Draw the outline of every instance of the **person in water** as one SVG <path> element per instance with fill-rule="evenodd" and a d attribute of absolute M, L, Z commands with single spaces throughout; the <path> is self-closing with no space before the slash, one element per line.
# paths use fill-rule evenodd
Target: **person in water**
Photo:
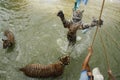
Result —
<path fill-rule="evenodd" d="M 103 23 L 103 22 L 101 19 L 99 23 L 98 20 L 94 19 L 93 19 L 91 23 L 92 24 L 85 24 L 82 22 L 82 18 L 84 10 L 80 11 L 81 10 L 73 10 L 73 16 L 71 21 L 66 20 L 66 17 L 65 19 L 63 11 L 60 10 L 57 14 L 58 18 L 59 16 L 63 24 L 64 28 L 68 28 L 67 38 L 69 42 L 68 46 L 73 45 L 71 46 L 75 45 L 76 41 L 76 34 L 77 30 L 80 30 L 78 29 L 82 30 L 92 27 L 99 25 L 102 25 Z"/>
<path fill-rule="evenodd" d="M 88 53 L 85 59 L 82 64 L 82 69 L 81 73 L 80 78 L 79 80 L 94 80 L 94 77 L 91 70 L 90 71 L 89 61 L 91 56 L 93 52 L 93 50 L 91 46 L 88 48 Z"/>

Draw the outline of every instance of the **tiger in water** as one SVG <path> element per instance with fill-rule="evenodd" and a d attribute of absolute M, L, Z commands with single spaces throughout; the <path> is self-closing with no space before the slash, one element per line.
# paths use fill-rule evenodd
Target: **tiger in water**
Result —
<path fill-rule="evenodd" d="M 73 10 L 73 15 L 72 20 L 68 21 L 68 19 L 67 21 L 62 10 L 60 10 L 57 14 L 58 18 L 59 16 L 61 20 L 64 27 L 64 28 L 68 28 L 67 37 L 67 38 L 69 42 L 68 46 L 72 46 L 75 45 L 76 41 L 76 36 L 77 30 L 82 30 L 92 27 L 100 25 L 104 24 L 103 23 L 103 22 L 101 19 L 100 21 L 95 19 L 94 17 L 92 21 L 90 24 L 87 24 L 83 23 L 82 19 L 84 10 L 78 10 L 80 9 L 76 10 Z"/>
<path fill-rule="evenodd" d="M 62 75 L 62 74 L 64 70 L 65 65 L 68 65 L 70 61 L 70 57 L 68 56 L 64 56 L 60 58 L 59 61 L 58 61 L 55 63 L 46 65 L 40 64 L 30 64 L 22 68 L 20 68 L 20 72 L 21 70 L 26 76 L 33 77 L 40 77 L 44 78 L 51 77 L 56 77 Z"/>
<path fill-rule="evenodd" d="M 10 31 L 9 30 L 5 30 L 4 33 L 4 38 L 2 39 L 3 43 L 3 49 L 5 49 L 11 47 L 15 44 L 14 34 Z"/>

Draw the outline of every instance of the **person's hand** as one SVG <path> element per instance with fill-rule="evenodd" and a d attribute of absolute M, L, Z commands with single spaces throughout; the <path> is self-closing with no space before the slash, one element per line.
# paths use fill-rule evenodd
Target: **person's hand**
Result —
<path fill-rule="evenodd" d="M 111 70 L 109 68 L 108 70 L 108 74 L 111 80 L 116 80 L 114 75 L 113 75 Z"/>
<path fill-rule="evenodd" d="M 93 50 L 91 45 L 88 49 L 89 53 L 93 53 Z"/>
<path fill-rule="evenodd" d="M 112 71 L 110 70 L 108 70 L 108 74 L 111 75 L 112 73 Z"/>

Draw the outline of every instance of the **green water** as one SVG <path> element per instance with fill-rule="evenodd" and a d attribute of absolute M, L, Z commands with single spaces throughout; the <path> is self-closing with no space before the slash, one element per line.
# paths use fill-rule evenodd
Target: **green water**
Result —
<path fill-rule="evenodd" d="M 5 50 L 1 48 L 0 49 L 0 80 L 79 80 L 80 73 L 81 69 L 81 65 L 87 53 L 87 49 L 90 44 L 92 41 L 93 35 L 95 31 L 95 28 L 94 28 L 90 30 L 85 34 L 84 34 L 80 31 L 77 32 L 77 35 L 81 37 L 81 41 L 77 41 L 75 48 L 71 54 L 71 60 L 70 65 L 66 66 L 65 69 L 64 73 L 60 77 L 54 78 L 40 79 L 42 78 L 30 78 L 26 76 L 21 72 L 18 69 L 28 64 L 33 63 L 49 64 L 57 61 L 59 57 L 65 54 L 66 48 L 68 43 L 66 37 L 67 29 L 63 28 L 63 26 L 60 20 L 56 15 L 59 10 L 63 10 L 67 19 L 71 19 L 72 13 L 72 9 L 74 4 L 74 0 L 0 0 L 0 39 L 2 36 L 1 37 L 2 33 L 5 29 L 10 29 L 15 35 L 16 44 L 14 49 L 12 50 Z M 103 11 L 102 18 L 104 20 L 104 24 L 98 33 L 94 44 L 94 53 L 90 61 L 90 65 L 92 69 L 96 67 L 99 67 L 101 72 L 106 80 L 108 80 L 106 60 L 104 56 L 104 52 L 102 44 L 99 36 L 101 32 L 108 56 L 110 64 L 111 69 L 116 78 L 116 80 L 120 80 L 120 47 L 120 4 L 119 6 L 120 2 L 119 0 L 115 0 L 113 1 L 107 0 Z M 83 18 L 83 21 L 87 23 L 91 22 L 91 20 L 94 15 L 97 19 L 100 13 L 100 9 L 102 2 L 102 0 L 89 0 L 89 2 L 86 7 L 82 4 L 80 8 L 85 10 Z M 1 40 L 0 42 L 0 47 L 1 45 Z M 108 32 L 104 32 L 104 31 L 104 30 Z"/>

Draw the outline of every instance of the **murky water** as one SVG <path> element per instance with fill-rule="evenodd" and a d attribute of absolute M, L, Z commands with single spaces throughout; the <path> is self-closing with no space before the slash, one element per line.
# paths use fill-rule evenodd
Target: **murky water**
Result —
<path fill-rule="evenodd" d="M 14 49 L 12 50 L 6 50 L 2 49 L 1 40 L 0 43 L 0 80 L 78 80 L 80 74 L 82 61 L 83 61 L 87 53 L 87 49 L 91 42 L 92 42 L 92 38 L 95 31 L 95 28 L 94 28 L 90 30 L 85 34 L 84 34 L 80 31 L 76 32 L 81 39 L 77 42 L 75 48 L 71 54 L 71 61 L 70 65 L 66 66 L 65 69 L 64 73 L 60 77 L 54 78 L 40 79 L 42 78 L 30 78 L 26 76 L 21 72 L 18 69 L 28 64 L 33 63 L 49 64 L 57 61 L 59 57 L 65 54 L 66 48 L 68 43 L 66 37 L 67 29 L 64 29 L 62 24 L 60 20 L 56 15 L 59 10 L 63 10 L 67 19 L 71 19 L 72 13 L 72 9 L 74 4 L 74 0 L 0 0 L 0 38 L 2 38 L 2 32 L 6 29 L 10 29 L 15 35 L 16 44 Z M 120 34 L 119 36 L 120 30 L 120 1 L 118 0 L 107 0 L 105 4 L 104 10 L 103 13 L 102 18 L 104 21 L 104 25 L 100 29 L 106 48 L 108 55 L 110 66 L 116 78 L 116 80 L 120 80 L 120 47 Z M 106 80 L 108 80 L 106 60 L 104 56 L 104 52 L 101 41 L 99 36 L 100 32 L 98 32 L 94 45 L 94 53 L 92 57 L 90 62 L 91 68 L 99 67 L 101 72 Z M 102 0 L 89 0 L 88 6 L 84 6 L 83 3 L 80 8 L 85 10 L 84 14 L 83 21 L 88 23 L 91 22 L 92 17 L 95 16 L 96 18 L 99 16 Z"/>

